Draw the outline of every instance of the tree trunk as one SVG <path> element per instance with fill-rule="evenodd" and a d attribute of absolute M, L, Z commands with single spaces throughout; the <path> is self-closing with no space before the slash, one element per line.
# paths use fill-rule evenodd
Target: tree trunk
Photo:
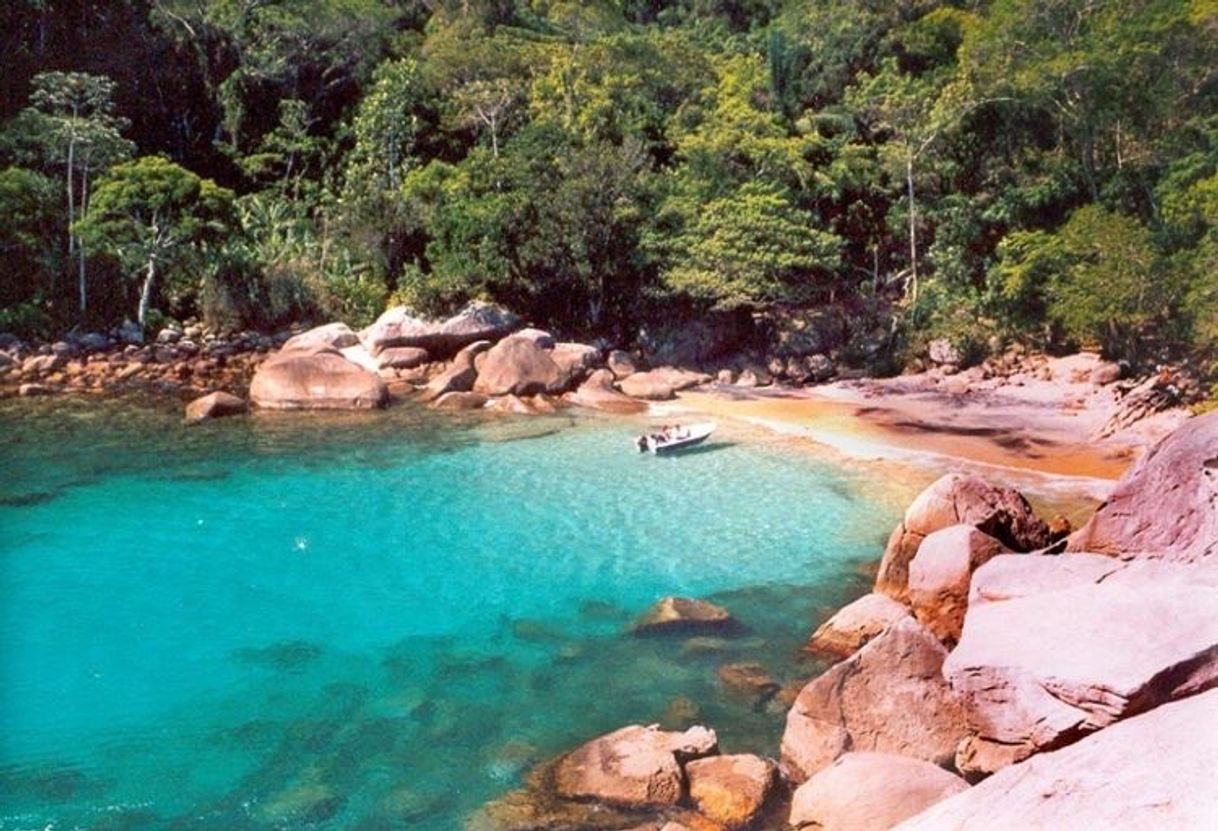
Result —
<path fill-rule="evenodd" d="M 909 236 L 911 276 L 911 304 L 916 304 L 918 297 L 918 275 L 916 229 L 916 207 L 913 176 L 913 154 L 907 156 L 906 172 L 909 207 Z"/>
<path fill-rule="evenodd" d="M 78 280 L 80 304 L 80 311 L 83 318 L 87 310 L 86 262 L 83 242 L 78 241 L 77 247 L 78 263 Z M 88 167 L 82 170 L 81 220 L 83 220 L 87 212 L 88 184 Z"/>
<path fill-rule="evenodd" d="M 150 305 L 151 297 L 154 286 L 156 274 L 155 267 L 155 258 L 150 257 L 147 264 L 146 271 L 146 276 L 143 285 L 140 298 L 137 317 L 137 321 L 142 330 L 146 327 L 147 315 Z"/>

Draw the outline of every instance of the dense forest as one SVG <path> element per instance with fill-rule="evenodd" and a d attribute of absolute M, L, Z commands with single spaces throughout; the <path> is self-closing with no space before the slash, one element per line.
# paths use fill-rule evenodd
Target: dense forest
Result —
<path fill-rule="evenodd" d="M 893 367 L 932 338 L 946 337 L 971 356 L 1014 338 L 1038 346 L 1092 345 L 1132 362 L 1190 358 L 1212 372 L 1218 339 L 1218 3 L 1213 0 L 60 0 L 8 0 L 0 14 L 6 70 L 0 80 L 0 330 L 33 336 L 200 316 L 219 325 L 267 328 L 301 320 L 367 322 L 392 302 L 436 313 L 475 298 L 493 299 L 562 334 L 631 345 L 642 328 L 700 316 L 833 306 L 861 330 L 889 332 L 889 351 L 866 359 Z"/>

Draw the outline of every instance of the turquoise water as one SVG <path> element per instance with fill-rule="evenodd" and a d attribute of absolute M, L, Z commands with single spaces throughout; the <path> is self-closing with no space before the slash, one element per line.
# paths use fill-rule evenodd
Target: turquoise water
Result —
<path fill-rule="evenodd" d="M 637 425 L 604 419 L 453 418 L 406 410 L 373 415 L 252 417 L 184 428 L 175 409 L 118 402 L 8 402 L 0 410 L 0 829 L 457 828 L 480 803 L 517 785 L 530 766 L 587 738 L 629 722 L 710 723 L 726 749 L 776 754 L 782 707 L 725 690 L 715 674 L 721 664 L 756 660 L 781 683 L 812 675 L 817 667 L 796 660 L 798 646 L 829 609 L 863 590 L 862 566 L 877 555 L 899 507 L 867 497 L 878 485 L 860 472 L 835 469 L 778 441 L 744 441 L 723 428 L 706 450 L 671 459 L 637 455 L 629 446 Z M 623 633 L 631 618 L 666 593 L 706 597 L 728 606 L 748 629 L 732 640 L 637 639 Z"/>

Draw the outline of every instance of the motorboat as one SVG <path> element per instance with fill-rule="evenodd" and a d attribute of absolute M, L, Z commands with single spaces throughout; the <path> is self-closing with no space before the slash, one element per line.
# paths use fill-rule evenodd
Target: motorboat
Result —
<path fill-rule="evenodd" d="M 637 437 L 635 443 L 639 452 L 650 452 L 654 454 L 663 454 L 676 452 L 700 444 L 712 434 L 716 427 L 716 423 L 708 422 L 684 426 L 678 425 Z"/>

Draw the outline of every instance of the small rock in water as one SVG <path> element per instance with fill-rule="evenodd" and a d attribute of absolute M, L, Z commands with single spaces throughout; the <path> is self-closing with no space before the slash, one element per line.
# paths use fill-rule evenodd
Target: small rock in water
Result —
<path fill-rule="evenodd" d="M 658 601 L 637 621 L 632 630 L 635 635 L 680 634 L 708 633 L 731 634 L 738 633 L 742 628 L 740 624 L 726 609 L 703 600 L 677 597 L 665 597 Z"/>
<path fill-rule="evenodd" d="M 660 725 L 662 729 L 679 731 L 687 729 L 702 719 L 701 708 L 690 698 L 683 696 L 678 696 L 670 701 L 660 716 Z"/>
<path fill-rule="evenodd" d="M 321 647 L 315 644 L 303 641 L 286 641 L 259 648 L 245 648 L 234 651 L 233 656 L 236 660 L 253 665 L 261 666 L 283 672 L 302 672 L 304 667 L 320 658 L 323 651 Z"/>

